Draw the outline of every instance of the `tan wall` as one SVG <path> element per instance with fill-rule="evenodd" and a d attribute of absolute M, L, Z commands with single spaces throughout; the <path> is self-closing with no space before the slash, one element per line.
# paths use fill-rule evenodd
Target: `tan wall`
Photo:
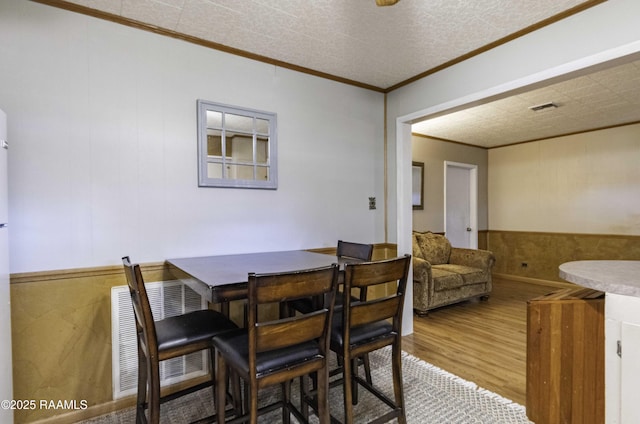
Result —
<path fill-rule="evenodd" d="M 66 400 L 87 401 L 89 409 L 77 411 L 40 409 L 15 411 L 15 424 L 21 424 L 44 420 L 48 423 L 72 423 L 84 418 L 100 415 L 134 404 L 132 398 L 112 402 L 111 354 L 111 287 L 127 284 L 121 267 L 103 267 L 98 268 L 15 274 L 11 276 L 11 293 L 13 353 L 14 398 L 26 400 Z M 162 263 L 141 265 L 146 282 L 170 280 L 171 276 Z M 395 253 L 395 245 L 381 244 L 374 248 L 374 259 L 393 257 Z M 242 306 L 232 305 L 231 316 L 238 323 L 242 323 Z M 317 249 L 326 253 L 334 253 L 335 249 Z"/>
<path fill-rule="evenodd" d="M 417 231 L 425 231 L 440 232 L 444 231 L 444 161 L 450 161 L 478 165 L 478 230 L 484 230 L 488 228 L 487 214 L 488 202 L 487 190 L 488 154 L 486 149 L 433 139 L 415 134 L 412 138 L 412 161 L 424 162 L 424 210 L 413 210 L 413 229 Z"/>

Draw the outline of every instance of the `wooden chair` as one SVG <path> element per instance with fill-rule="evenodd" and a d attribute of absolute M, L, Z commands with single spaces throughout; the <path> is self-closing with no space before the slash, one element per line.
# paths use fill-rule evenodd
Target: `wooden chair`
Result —
<path fill-rule="evenodd" d="M 300 421 L 306 421 L 290 401 L 290 380 L 311 373 L 317 373 L 320 424 L 328 424 L 330 418 L 328 400 L 329 374 L 328 365 L 330 329 L 338 277 L 338 264 L 327 267 L 274 274 L 249 274 L 248 287 L 249 303 L 248 328 L 220 335 L 214 339 L 218 364 L 218 390 L 217 409 L 218 423 L 225 423 L 224 399 L 225 387 L 225 373 L 228 367 L 247 382 L 245 398 L 246 414 L 231 421 L 257 423 L 257 416 L 282 406 L 282 421 L 289 424 L 291 412 Z M 291 317 L 268 319 L 258 313 L 266 305 L 310 296 L 329 299 L 327 303 L 319 302 L 319 309 Z M 258 390 L 277 384 L 282 384 L 282 400 L 258 409 Z"/>
<path fill-rule="evenodd" d="M 365 244 L 338 240 L 336 253 L 338 260 L 371 261 L 374 246 L 371 244 Z M 303 313 L 311 311 L 314 307 L 312 298 L 308 297 L 294 300 L 282 305 L 284 310 L 285 307 L 287 312 L 281 312 L 281 315 L 287 314 L 292 317 L 298 311 Z M 365 376 L 368 382 L 372 383 L 370 364 L 368 356 L 364 355 L 358 362 L 364 366 Z M 335 309 L 338 310 L 342 309 L 342 297 L 339 293 L 335 302 Z M 359 297 L 360 300 L 366 300 L 367 293 L 365 288 L 360 288 Z"/>
<path fill-rule="evenodd" d="M 404 300 L 411 256 L 405 256 L 386 260 L 356 264 L 348 264 L 345 269 L 343 299 L 344 305 L 342 311 L 335 312 L 332 327 L 330 348 L 341 357 L 343 379 L 345 424 L 353 424 L 354 389 L 361 385 L 390 407 L 391 411 L 374 421 L 380 423 L 396 418 L 400 424 L 406 423 L 403 393 L 401 361 L 401 330 Z M 392 346 L 392 367 L 395 401 L 390 399 L 368 381 L 358 376 L 355 367 L 357 358 L 386 346 Z M 354 287 L 362 289 L 389 282 L 397 282 L 396 293 L 381 298 L 355 301 L 349 294 Z"/>
<path fill-rule="evenodd" d="M 155 424 L 159 423 L 160 413 L 160 404 L 207 387 L 212 387 L 215 400 L 215 381 L 214 350 L 212 344 L 212 337 L 237 328 L 235 324 L 219 312 L 211 310 L 202 310 L 154 321 L 142 274 L 138 264 L 132 264 L 128 256 L 122 258 L 126 277 L 130 292 L 136 323 L 138 354 L 138 386 L 136 416 L 136 424 L 150 423 Z M 209 348 L 210 354 L 210 380 L 164 396 L 160 395 L 160 381 L 159 362 Z M 149 419 L 146 418 L 145 409 L 149 409 Z"/>

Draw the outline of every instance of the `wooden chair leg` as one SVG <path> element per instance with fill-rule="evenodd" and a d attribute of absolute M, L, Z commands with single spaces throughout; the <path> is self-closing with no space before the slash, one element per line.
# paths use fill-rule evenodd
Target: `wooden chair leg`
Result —
<path fill-rule="evenodd" d="M 147 372 L 148 374 L 148 403 L 149 417 L 148 424 L 159 424 L 160 416 L 160 386 L 159 363 L 149 364 Z"/>
<path fill-rule="evenodd" d="M 209 350 L 210 364 L 210 376 L 212 383 L 213 383 L 211 387 L 212 391 L 212 398 L 215 402 L 217 398 L 216 393 L 216 386 L 217 382 L 216 377 L 216 373 L 215 366 L 216 368 L 215 355 L 216 355 L 215 351 L 216 350 L 212 347 L 207 350 Z"/>
<path fill-rule="evenodd" d="M 249 420 L 250 424 L 257 424 L 258 420 L 258 394 L 257 385 L 255 381 L 249 383 L 250 389 L 249 387 L 250 394 L 249 405 L 250 403 L 249 410 L 250 418 Z"/>
<path fill-rule="evenodd" d="M 353 361 L 345 358 L 343 362 L 343 371 L 344 413 L 344 424 L 353 424 L 353 388 L 352 367 Z"/>
<path fill-rule="evenodd" d="M 138 383 L 136 407 L 136 424 L 146 424 L 145 411 L 145 405 L 147 394 L 147 362 L 143 352 L 139 346 L 138 353 Z"/>
<path fill-rule="evenodd" d="M 290 411 L 289 407 L 290 403 L 290 381 L 288 380 L 281 384 L 282 396 L 283 405 L 282 410 L 282 416 L 283 424 L 290 424 Z"/>
<path fill-rule="evenodd" d="M 234 412 L 236 416 L 240 416 L 243 414 L 242 395 L 241 396 L 242 385 L 241 380 L 237 373 L 233 372 L 228 378 L 231 382 L 231 390 L 232 400 Z"/>
<path fill-rule="evenodd" d="M 367 354 L 363 355 L 362 360 L 365 372 L 365 378 L 367 382 L 371 385 L 373 385 L 371 374 L 371 367 L 370 363 L 369 356 L 370 355 Z"/>
<path fill-rule="evenodd" d="M 217 419 L 217 424 L 225 424 L 226 395 L 227 371 L 226 362 L 222 356 L 218 352 L 217 357 L 217 366 L 216 395 L 215 403 Z"/>
<path fill-rule="evenodd" d="M 354 378 L 358 373 L 358 358 L 351 360 L 351 372 L 352 373 L 348 374 L 351 381 L 352 389 L 352 404 L 357 405 L 359 400 L 359 396 L 358 381 Z"/>
<path fill-rule="evenodd" d="M 301 414 L 306 421 L 308 421 L 309 413 L 309 405 L 306 399 L 309 394 L 308 387 L 309 382 L 308 381 L 308 376 L 304 375 L 299 378 L 299 386 L 300 406 L 300 410 Z"/>
<path fill-rule="evenodd" d="M 397 418 L 399 424 L 406 424 L 406 417 L 403 390 L 402 365 L 401 358 L 401 347 L 399 342 L 393 343 L 392 352 L 392 368 L 394 392 L 396 407 L 400 409 L 400 414 Z"/>
<path fill-rule="evenodd" d="M 331 420 L 330 413 L 328 396 L 329 388 L 329 383 L 328 368 L 317 371 L 317 376 L 318 388 L 317 392 L 318 410 L 319 424 L 329 424 Z"/>

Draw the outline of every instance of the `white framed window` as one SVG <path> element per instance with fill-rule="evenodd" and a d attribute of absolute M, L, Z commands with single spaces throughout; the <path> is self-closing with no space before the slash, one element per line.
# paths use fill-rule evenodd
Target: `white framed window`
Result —
<path fill-rule="evenodd" d="M 274 113 L 221 104 L 203 100 L 197 100 L 198 141 L 198 159 L 199 187 L 220 187 L 277 189 L 277 115 Z"/>

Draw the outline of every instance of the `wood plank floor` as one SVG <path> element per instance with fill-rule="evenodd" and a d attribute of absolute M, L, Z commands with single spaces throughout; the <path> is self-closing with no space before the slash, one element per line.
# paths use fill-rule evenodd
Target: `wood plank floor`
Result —
<path fill-rule="evenodd" d="M 431 311 L 425 318 L 414 315 L 414 333 L 403 338 L 403 350 L 447 371 L 522 405 L 526 404 L 526 313 L 527 300 L 558 290 L 557 287 L 499 279 L 494 279 L 493 291 L 488 301 L 469 301 Z"/>

